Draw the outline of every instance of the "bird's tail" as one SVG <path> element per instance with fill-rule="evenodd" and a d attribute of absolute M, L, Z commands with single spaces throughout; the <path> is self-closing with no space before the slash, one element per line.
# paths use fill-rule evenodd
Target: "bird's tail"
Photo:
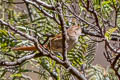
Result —
<path fill-rule="evenodd" d="M 12 48 L 12 50 L 19 51 L 36 51 L 38 49 L 34 46 L 20 46 L 22 47 L 18 47 Z M 45 48 L 47 48 L 47 45 L 44 45 Z M 40 45 L 40 48 L 42 48 L 42 45 Z"/>
<path fill-rule="evenodd" d="M 12 50 L 19 51 L 34 51 L 38 49 L 34 46 L 20 46 L 22 47 L 18 47 L 12 48 Z"/>

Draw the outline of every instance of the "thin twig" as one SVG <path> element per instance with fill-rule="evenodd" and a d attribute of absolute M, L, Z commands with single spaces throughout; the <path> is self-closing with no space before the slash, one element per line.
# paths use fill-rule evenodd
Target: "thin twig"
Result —
<path fill-rule="evenodd" d="M 118 54 L 111 65 L 112 69 L 114 70 L 116 75 L 118 76 L 119 80 L 120 80 L 119 67 L 120 69 L 119 64 L 116 68 L 116 64 L 119 59 L 120 61 L 120 53 L 119 56 Z"/>
<path fill-rule="evenodd" d="M 55 6 L 51 5 L 48 4 L 42 1 L 38 0 L 33 0 L 31 1 L 35 2 L 40 5 L 50 10 L 55 10 Z M 25 1 L 29 1 L 31 0 L 27 0 Z"/>
<path fill-rule="evenodd" d="M 33 5 L 34 6 L 43 13 L 43 14 L 51 19 L 53 19 L 57 24 L 61 24 L 60 23 L 56 18 L 56 17 L 50 14 L 44 10 L 43 11 L 42 7 L 34 2 L 27 0 L 25 0 L 26 2 Z"/>
<path fill-rule="evenodd" d="M 18 2 L 6 1 L 2 1 L 4 2 L 12 4 L 24 4 L 24 2 Z"/>
<path fill-rule="evenodd" d="M 62 47 L 63 51 L 62 53 L 63 55 L 63 60 L 66 61 L 67 59 L 67 33 L 65 25 L 65 23 L 63 15 L 62 7 L 61 3 L 58 3 L 58 7 L 59 5 L 58 9 L 58 13 L 61 26 L 62 30 L 62 39 L 63 49 Z"/>
<path fill-rule="evenodd" d="M 95 8 L 91 9 L 89 8 L 90 6 L 89 7 L 90 2 L 91 1 L 87 0 L 87 5 L 85 4 L 83 0 L 81 0 L 81 1 L 83 5 L 83 7 L 85 7 L 87 11 L 93 14 L 96 22 L 96 25 L 100 31 L 101 36 L 104 36 L 102 30 L 102 28 L 100 26 L 98 17 L 97 12 L 93 9 Z"/>
<path fill-rule="evenodd" d="M 27 8 L 28 12 L 31 22 L 34 20 L 31 9 L 29 4 L 24 0 L 25 3 Z"/>

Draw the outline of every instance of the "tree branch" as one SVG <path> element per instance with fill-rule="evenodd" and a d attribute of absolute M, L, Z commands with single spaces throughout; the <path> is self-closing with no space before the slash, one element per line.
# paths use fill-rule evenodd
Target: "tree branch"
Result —
<path fill-rule="evenodd" d="M 96 32 L 92 32 L 86 29 L 82 28 L 82 33 L 86 34 L 85 35 L 93 36 L 94 37 L 103 38 L 105 37 L 103 37 L 99 34 Z M 114 41 L 120 41 L 118 40 L 120 36 L 120 34 L 114 33 L 112 33 L 111 36 L 111 40 Z"/>
<path fill-rule="evenodd" d="M 120 80 L 120 76 L 119 71 L 120 66 L 119 62 L 117 66 L 117 61 L 120 60 L 120 54 L 118 54 L 115 58 L 111 65 L 112 69 L 114 70 L 116 75 L 118 76 L 119 80 Z"/>
<path fill-rule="evenodd" d="M 31 22 L 34 20 L 31 9 L 30 5 L 24 0 L 25 3 L 27 8 L 28 12 Z"/>
<path fill-rule="evenodd" d="M 71 9 L 68 5 L 64 4 L 68 9 L 78 20 L 83 22 L 91 26 L 95 27 L 97 25 L 95 25 L 91 23 L 90 23 L 79 16 L 71 10 Z"/>
<path fill-rule="evenodd" d="M 19 2 L 7 1 L 4 0 L 3 2 L 15 4 L 23 4 L 25 2 Z"/>
<path fill-rule="evenodd" d="M 17 61 L 13 62 L 1 61 L 0 62 L 0 66 L 14 66 L 19 65 L 26 61 L 27 60 L 32 59 L 30 58 L 39 57 L 43 55 L 41 54 L 37 54 L 33 53 L 31 54 L 18 59 Z"/>
<path fill-rule="evenodd" d="M 100 31 L 101 36 L 104 36 L 102 30 L 102 28 L 100 27 L 98 18 L 97 13 L 94 9 L 95 8 L 91 9 L 89 7 L 90 2 L 91 1 L 87 0 L 87 4 L 86 6 L 83 0 L 81 0 L 81 1 L 83 5 L 83 7 L 85 7 L 87 11 L 93 14 L 95 19 L 96 25 Z"/>
<path fill-rule="evenodd" d="M 31 1 L 35 2 L 40 5 L 50 10 L 55 10 L 55 7 L 51 5 L 45 3 L 45 2 L 38 0 L 33 0 Z M 25 1 L 29 1 L 31 0 L 27 0 Z"/>
<path fill-rule="evenodd" d="M 13 31 L 16 33 L 18 33 L 20 35 L 33 42 L 35 42 L 38 49 L 38 51 L 40 51 L 41 53 L 42 49 L 42 48 L 39 47 L 39 43 L 38 40 L 33 37 L 22 32 L 18 30 L 14 27 L 8 23 L 4 22 L 1 18 L 0 21 L 0 22 L 3 26 L 4 25 L 8 27 Z"/>
<path fill-rule="evenodd" d="M 57 24 L 61 24 L 60 23 L 56 18 L 57 17 L 53 16 L 44 10 L 41 8 L 43 7 L 41 7 L 37 4 L 36 3 L 29 0 L 25 0 L 26 2 L 34 6 L 43 13 L 43 14 L 51 19 L 54 19 L 52 20 L 56 21 Z"/>
<path fill-rule="evenodd" d="M 63 60 L 66 61 L 67 59 L 67 33 L 65 25 L 64 17 L 63 16 L 62 7 L 61 3 L 58 3 L 58 7 L 59 5 L 58 10 L 58 14 L 60 22 L 60 23 L 62 30 L 62 39 L 63 49 L 62 47 L 63 51 L 62 53 L 63 55 Z"/>
<path fill-rule="evenodd" d="M 107 46 L 111 51 L 115 53 L 120 54 L 120 50 L 114 49 L 110 44 L 107 39 L 106 41 L 105 39 L 105 45 L 107 45 Z"/>

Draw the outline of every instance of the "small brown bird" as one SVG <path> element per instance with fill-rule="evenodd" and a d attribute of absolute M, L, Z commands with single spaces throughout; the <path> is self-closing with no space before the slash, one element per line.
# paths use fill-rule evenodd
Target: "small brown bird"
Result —
<path fill-rule="evenodd" d="M 72 49 L 78 41 L 79 36 L 81 35 L 81 30 L 80 26 L 73 26 L 67 29 L 67 38 L 68 48 L 67 49 L 68 51 Z M 48 44 L 50 43 L 51 45 L 50 44 L 50 49 L 54 52 L 62 52 L 62 34 L 61 33 L 52 38 Z M 21 46 L 22 47 L 13 48 L 12 50 L 20 51 L 18 50 L 27 51 L 33 51 L 38 49 L 34 46 L 27 46 L 29 47 L 25 46 Z M 48 45 L 44 45 L 46 46 L 44 47 L 49 49 Z"/>

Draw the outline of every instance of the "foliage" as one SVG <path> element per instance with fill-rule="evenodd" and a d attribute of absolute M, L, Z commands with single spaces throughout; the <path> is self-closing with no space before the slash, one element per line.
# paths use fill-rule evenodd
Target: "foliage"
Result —
<path fill-rule="evenodd" d="M 117 28 L 112 28 L 108 30 L 105 34 L 106 39 L 109 40 L 112 38 L 110 37 L 111 35 Z"/>
<path fill-rule="evenodd" d="M 29 6 L 32 13 L 27 12 L 27 9 L 22 9 L 22 7 L 19 7 L 19 5 L 13 3 L 18 0 L 1 0 L 0 3 L 0 19 L 4 20 L 14 26 L 19 30 L 27 34 L 35 37 L 40 43 L 44 43 L 44 42 L 47 38 L 47 34 L 51 35 L 55 35 L 59 33 L 61 33 L 61 27 L 52 19 L 43 14 L 43 13 L 32 5 Z M 75 79 L 77 80 L 70 72 L 61 65 L 56 63 L 57 62 L 48 57 L 39 57 L 41 58 L 37 58 L 26 61 L 23 63 L 17 66 L 12 66 L 0 67 L 0 79 L 3 80 L 22 80 L 20 79 L 28 80 L 32 80 L 30 75 L 27 76 L 27 73 L 33 73 L 37 75 L 38 75 L 39 80 L 50 80 L 51 77 L 57 80 L 71 80 Z M 90 80 L 118 80 L 117 76 L 116 76 L 114 71 L 110 68 L 107 70 L 99 65 L 93 65 L 92 63 L 94 60 L 96 49 L 96 44 L 97 42 L 91 39 L 89 35 L 84 35 L 86 36 L 80 36 L 79 41 L 75 47 L 69 52 L 68 53 L 68 58 L 71 64 L 82 73 Z M 26 45 L 24 46 L 34 45 L 34 43 L 19 35 L 10 30 L 9 28 L 3 25 L 0 25 L 0 60 L 6 60 L 12 62 L 17 60 L 17 59 L 29 54 L 32 52 L 24 51 L 25 52 L 21 51 L 15 52 L 17 51 L 13 51 L 9 48 L 16 46 Z M 114 13 L 114 9 L 118 9 L 118 5 L 120 5 L 120 1 L 114 0 L 93 0 L 92 4 L 94 8 L 98 14 L 98 19 L 102 30 L 107 25 L 107 21 L 111 21 L 111 23 L 115 23 L 114 28 L 112 26 L 106 27 L 109 29 L 105 31 L 104 32 L 103 36 L 108 39 L 106 40 L 111 40 L 112 36 L 111 38 L 112 33 L 116 31 L 119 32 L 120 20 L 120 18 L 117 18 L 116 22 L 112 22 L 113 18 L 112 17 L 112 13 Z M 84 14 L 84 19 L 88 21 L 91 20 L 91 23 L 95 23 L 94 19 L 93 22 L 89 17 L 93 16 L 93 14 L 87 11 L 83 5 L 82 6 L 82 2 L 79 2 L 78 4 L 80 11 L 80 16 Z M 63 8 L 65 23 L 67 26 L 71 26 L 75 24 L 70 17 L 73 17 L 73 14 L 69 13 L 69 11 L 64 5 Z M 81 22 L 77 23 L 84 28 L 86 28 L 94 32 L 94 31 L 99 28 L 92 28 L 87 24 Z M 45 2 L 49 4 L 53 4 L 56 5 L 58 1 L 54 0 L 46 0 Z M 54 11 L 46 9 L 47 8 L 42 7 L 41 9 L 43 9 L 50 14 L 53 16 Z M 67 0 L 63 0 L 64 4 L 68 4 L 69 6 L 74 2 L 71 0 L 72 1 Z M 58 52 L 57 57 L 61 59 L 62 57 Z M 59 15 L 54 15 L 57 19 Z M 25 6 L 25 5 L 21 4 L 20 6 Z M 85 0 L 85 3 L 87 3 L 87 0 Z M 117 15 L 117 17 L 120 17 L 120 15 Z M 35 53 L 36 55 L 38 51 L 36 51 Z M 29 69 L 29 66 L 31 66 L 31 69 Z M 120 13 L 119 10 L 118 10 L 118 14 Z M 47 44 L 49 40 L 45 43 Z M 106 18 L 106 22 L 104 21 Z M 40 1 L 45 1 L 43 0 L 42 0 Z"/>

